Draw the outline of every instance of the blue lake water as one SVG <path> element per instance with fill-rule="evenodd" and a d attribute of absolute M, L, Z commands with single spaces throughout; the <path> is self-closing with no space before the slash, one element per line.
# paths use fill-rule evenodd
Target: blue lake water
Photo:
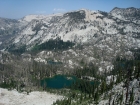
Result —
<path fill-rule="evenodd" d="M 41 86 L 45 85 L 46 87 L 51 88 L 59 89 L 71 86 L 73 82 L 77 80 L 77 78 L 73 76 L 67 76 L 61 75 L 57 75 L 51 78 L 47 78 L 43 80 L 41 80 Z"/>
<path fill-rule="evenodd" d="M 63 63 L 61 62 L 57 62 L 51 61 L 47 61 L 48 64 L 53 65 L 61 65 Z"/>
<path fill-rule="evenodd" d="M 55 75 L 54 77 L 50 78 L 48 78 L 41 80 L 41 86 L 44 86 L 48 88 L 52 88 L 57 89 L 66 88 L 71 86 L 76 82 L 81 83 L 79 82 L 84 81 L 86 80 L 82 80 L 74 76 L 70 76 L 60 75 Z M 87 81 L 92 85 L 94 85 L 94 81 Z"/>

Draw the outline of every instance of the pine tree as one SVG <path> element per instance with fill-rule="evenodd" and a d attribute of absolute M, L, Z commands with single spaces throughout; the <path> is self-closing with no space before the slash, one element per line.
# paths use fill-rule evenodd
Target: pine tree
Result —
<path fill-rule="evenodd" d="M 113 99 L 112 105 L 115 105 L 115 101 L 114 100 L 116 99 Z"/>
<path fill-rule="evenodd" d="M 120 105 L 122 104 L 123 98 L 123 90 L 122 93 L 120 97 Z"/>
<path fill-rule="evenodd" d="M 102 81 L 101 86 L 101 93 L 104 93 L 105 89 L 105 83 L 106 82 Z"/>
<path fill-rule="evenodd" d="M 130 95 L 130 97 L 129 104 L 132 105 L 134 100 L 134 96 L 133 87 Z"/>
<path fill-rule="evenodd" d="M 80 99 L 80 103 L 82 103 L 83 98 L 83 94 L 81 92 Z"/>
<path fill-rule="evenodd" d="M 110 93 L 109 98 L 109 105 L 111 105 L 111 98 L 112 98 Z"/>
<path fill-rule="evenodd" d="M 95 83 L 94 86 L 92 88 L 92 96 L 94 99 L 95 89 Z"/>
<path fill-rule="evenodd" d="M 98 87 L 94 97 L 94 102 L 95 100 L 96 104 L 98 104 L 99 96 L 99 92 Z"/>

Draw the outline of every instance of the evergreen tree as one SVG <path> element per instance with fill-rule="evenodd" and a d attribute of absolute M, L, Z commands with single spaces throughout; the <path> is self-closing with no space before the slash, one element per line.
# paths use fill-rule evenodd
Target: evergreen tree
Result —
<path fill-rule="evenodd" d="M 111 105 L 111 98 L 112 98 L 110 93 L 109 98 L 109 105 Z"/>
<path fill-rule="evenodd" d="M 106 90 L 106 81 L 102 81 L 101 86 L 101 93 L 104 93 Z"/>
<path fill-rule="evenodd" d="M 120 105 L 122 105 L 123 97 L 123 90 L 122 93 L 120 96 Z"/>
<path fill-rule="evenodd" d="M 97 90 L 95 94 L 94 99 L 95 103 L 98 104 L 99 96 L 99 91 L 97 87 Z"/>
<path fill-rule="evenodd" d="M 130 95 L 130 97 L 129 104 L 132 105 L 134 100 L 134 96 L 133 87 Z"/>
<path fill-rule="evenodd" d="M 81 92 L 80 99 L 80 103 L 82 103 L 83 98 L 83 94 Z"/>

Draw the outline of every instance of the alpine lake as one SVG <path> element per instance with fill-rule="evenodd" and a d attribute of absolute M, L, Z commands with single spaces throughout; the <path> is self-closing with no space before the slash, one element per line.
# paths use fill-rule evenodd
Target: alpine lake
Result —
<path fill-rule="evenodd" d="M 42 80 L 41 81 L 41 86 L 44 87 L 48 88 L 57 89 L 68 88 L 72 86 L 75 82 L 83 81 L 85 81 L 81 79 L 76 77 L 77 76 L 73 76 L 61 75 L 56 75 L 50 78 L 46 78 Z M 53 65 L 60 65 L 63 63 L 61 62 L 55 62 L 50 60 L 46 62 L 48 62 L 48 64 Z M 93 85 L 94 84 L 93 81 L 90 81 L 90 84 Z"/>
<path fill-rule="evenodd" d="M 44 86 L 47 88 L 60 89 L 64 88 L 68 88 L 74 84 L 74 82 L 81 80 L 81 79 L 78 78 L 74 76 L 59 75 L 55 75 L 55 76 L 50 78 L 46 78 L 42 80 L 41 79 L 41 84 L 42 88 Z M 90 81 L 91 85 L 93 85 L 93 81 Z"/>

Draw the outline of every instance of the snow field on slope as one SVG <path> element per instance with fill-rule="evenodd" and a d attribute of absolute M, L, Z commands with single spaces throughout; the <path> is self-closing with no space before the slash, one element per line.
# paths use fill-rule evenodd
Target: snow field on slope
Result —
<path fill-rule="evenodd" d="M 0 105 L 52 105 L 54 101 L 55 102 L 57 99 L 61 99 L 64 97 L 53 94 L 51 94 L 47 92 L 42 92 L 36 91 L 29 93 L 29 94 L 28 96 L 26 92 L 20 93 L 15 90 L 9 91 L 6 89 L 0 88 Z"/>

